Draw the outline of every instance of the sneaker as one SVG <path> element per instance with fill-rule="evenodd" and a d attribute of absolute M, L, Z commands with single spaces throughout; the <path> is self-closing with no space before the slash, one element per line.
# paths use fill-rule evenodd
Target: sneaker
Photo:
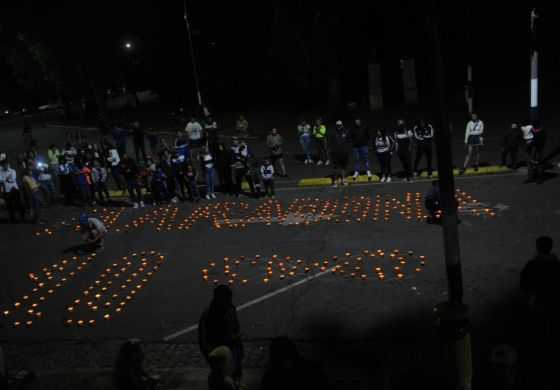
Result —
<path fill-rule="evenodd" d="M 343 182 L 343 186 L 348 186 L 349 185 L 348 181 L 344 180 Z"/>
<path fill-rule="evenodd" d="M 328 160 L 325 162 L 325 166 L 331 165 L 330 164 L 330 160 Z"/>
<path fill-rule="evenodd" d="M 213 194 L 210 194 L 212 199 L 216 199 L 216 197 L 215 193 L 211 193 Z"/>
<path fill-rule="evenodd" d="M 305 161 L 304 159 L 304 164 L 306 164 L 306 166 L 309 162 L 307 158 Z"/>
<path fill-rule="evenodd" d="M 359 175 L 359 172 L 357 171 L 355 171 L 352 177 L 354 181 L 356 180 Z"/>
<path fill-rule="evenodd" d="M 386 180 L 386 182 L 391 182 L 392 181 L 391 176 L 388 176 Z"/>
<path fill-rule="evenodd" d="M 416 178 L 417 176 L 418 178 L 418 172 L 414 172 L 413 176 Z"/>
<path fill-rule="evenodd" d="M 386 181 L 386 177 L 384 176 L 382 176 L 380 180 L 380 182 L 385 182 Z"/>
<path fill-rule="evenodd" d="M 178 203 L 178 199 L 176 196 L 172 198 L 171 201 L 173 203 Z"/>
<path fill-rule="evenodd" d="M 210 194 L 206 194 L 205 198 L 208 200 L 212 199 L 211 198 L 211 195 Z"/>
<path fill-rule="evenodd" d="M 331 186 L 334 188 L 338 188 L 338 184 L 336 183 L 335 183 Z"/>
<path fill-rule="evenodd" d="M 133 203 L 133 208 L 137 209 L 139 207 L 138 203 Z"/>
<path fill-rule="evenodd" d="M 318 166 L 321 166 L 323 163 L 320 159 L 317 163 Z"/>
<path fill-rule="evenodd" d="M 145 207 L 145 204 L 142 200 L 140 203 L 140 207 Z"/>
<path fill-rule="evenodd" d="M 372 175 L 371 171 L 368 170 L 366 173 L 368 177 L 368 181 L 371 181 L 372 179 Z"/>

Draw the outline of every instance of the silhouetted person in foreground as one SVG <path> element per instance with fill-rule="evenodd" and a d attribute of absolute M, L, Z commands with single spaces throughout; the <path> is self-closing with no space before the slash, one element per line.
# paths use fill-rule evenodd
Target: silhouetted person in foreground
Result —
<path fill-rule="evenodd" d="M 560 262 L 555 254 L 551 254 L 553 243 L 552 238 L 545 236 L 541 236 L 536 240 L 537 255 L 527 263 L 521 273 L 520 284 L 521 290 L 524 294 L 527 304 L 525 313 L 520 319 L 520 355 L 523 368 L 523 384 L 520 388 L 543 389 L 560 388 L 560 378 L 557 373 L 557 361 L 559 340 L 558 333 L 558 304 L 560 296 Z"/>
<path fill-rule="evenodd" d="M 226 346 L 220 346 L 211 351 L 208 357 L 210 368 L 210 373 L 208 377 L 208 385 L 210 390 L 237 390 L 241 388 L 239 384 L 233 378 L 235 364 L 233 359 L 233 355 L 230 349 Z"/>
<path fill-rule="evenodd" d="M 157 381 L 157 377 L 149 375 L 143 368 L 144 354 L 142 347 L 138 339 L 132 339 L 125 342 L 121 347 L 114 367 L 113 378 L 116 389 L 121 390 L 151 390 L 156 388 Z"/>
<path fill-rule="evenodd" d="M 235 307 L 232 302 L 232 292 L 228 285 L 220 285 L 214 289 L 214 295 L 209 307 L 204 311 L 200 319 L 198 329 L 199 346 L 202 354 L 209 363 L 209 354 L 217 347 L 225 346 L 229 348 L 232 354 L 234 366 L 232 376 L 236 383 L 239 383 L 242 375 L 242 362 L 244 354 L 243 346 L 241 340 L 240 327 Z"/>
<path fill-rule="evenodd" d="M 553 318 L 558 318 L 557 310 L 557 306 L 560 296 L 560 262 L 557 256 L 551 253 L 553 244 L 553 240 L 547 236 L 541 236 L 536 241 L 537 255 L 527 263 L 521 273 L 520 283 L 521 291 L 525 294 L 529 307 L 534 314 L 544 317 L 549 320 Z"/>
<path fill-rule="evenodd" d="M 325 375 L 320 368 L 315 366 L 301 357 L 295 344 L 287 338 L 283 337 L 279 337 L 272 340 L 270 347 L 270 353 L 269 362 L 262 379 L 261 390 L 281 390 L 288 389 L 292 390 L 307 389 L 325 389 L 328 387 Z"/>

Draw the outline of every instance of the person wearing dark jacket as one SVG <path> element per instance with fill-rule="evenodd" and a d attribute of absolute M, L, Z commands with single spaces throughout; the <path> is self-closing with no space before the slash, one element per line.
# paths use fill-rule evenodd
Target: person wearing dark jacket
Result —
<path fill-rule="evenodd" d="M 413 131 L 416 144 L 416 155 L 414 165 L 414 176 L 419 176 L 419 169 L 418 171 L 419 164 L 423 156 L 425 156 L 427 161 L 427 165 L 428 177 L 431 177 L 433 172 L 432 165 L 432 145 L 434 133 L 434 130 L 431 124 L 428 123 L 424 120 L 420 120 L 418 125 L 414 127 Z"/>
<path fill-rule="evenodd" d="M 272 340 L 269 349 L 269 361 L 264 373 L 261 384 L 261 390 L 282 390 L 289 389 L 293 390 L 322 389 L 328 388 L 328 385 L 325 374 L 321 368 L 301 357 L 294 342 L 285 337 L 279 337 Z"/>
<path fill-rule="evenodd" d="M 523 136 L 522 132 L 517 123 L 512 123 L 510 131 L 506 134 L 504 138 L 502 152 L 501 157 L 502 165 L 513 169 L 517 169 L 517 154 L 520 146 L 523 140 Z M 511 164 L 507 166 L 507 160 L 509 156 L 511 160 Z"/>
<path fill-rule="evenodd" d="M 143 349 L 138 339 L 132 339 L 125 342 L 120 349 L 115 364 L 113 372 L 113 378 L 115 386 L 118 390 L 151 390 L 155 389 L 158 381 L 158 377 L 149 375 L 144 369 L 143 364 L 145 357 Z"/>
<path fill-rule="evenodd" d="M 331 149 L 331 154 L 333 161 L 333 175 L 332 179 L 334 188 L 339 186 L 347 185 L 346 178 L 346 170 L 349 158 L 349 137 L 343 126 L 341 120 L 339 125 L 337 125 L 335 131 L 335 137 L 333 140 L 333 145 Z"/>
<path fill-rule="evenodd" d="M 356 180 L 362 167 L 365 171 L 370 181 L 372 177 L 369 164 L 369 150 L 370 136 L 369 131 L 360 119 L 355 119 L 354 124 L 350 131 L 350 138 L 352 145 L 352 150 L 354 161 L 354 170 L 353 179 Z"/>
<path fill-rule="evenodd" d="M 225 346 L 229 348 L 233 356 L 234 367 L 232 377 L 238 383 L 242 375 L 242 362 L 244 353 L 243 346 L 241 339 L 240 326 L 237 316 L 236 308 L 233 304 L 231 289 L 226 285 L 220 285 L 215 288 L 213 298 L 208 308 L 203 312 L 199 321 L 198 330 L 198 339 L 201 352 L 205 359 L 209 362 L 210 355 L 213 350 L 221 346 Z"/>
<path fill-rule="evenodd" d="M 410 183 L 412 181 L 411 158 L 411 151 L 413 136 L 414 138 L 413 131 L 407 125 L 405 121 L 401 119 L 397 123 L 397 127 L 394 133 L 393 137 L 397 144 L 396 146 L 397 154 L 403 168 L 405 176 L 405 180 Z"/>
<path fill-rule="evenodd" d="M 135 161 L 126 154 L 124 154 L 119 167 L 120 171 L 126 182 L 127 187 L 131 201 L 133 204 L 134 208 L 144 207 L 144 203 L 143 201 L 138 179 L 139 173 L 140 173 Z"/>
<path fill-rule="evenodd" d="M 552 253 L 553 240 L 547 236 L 540 236 L 536 241 L 537 255 L 525 265 L 520 276 L 520 289 L 526 296 L 530 307 L 537 312 L 548 317 L 552 315 L 558 316 L 556 310 L 560 297 L 560 288 L 558 282 L 560 279 L 560 262 L 557 256 Z"/>
<path fill-rule="evenodd" d="M 139 121 L 132 122 L 132 130 L 134 147 L 135 151 L 136 161 L 140 161 L 140 153 L 142 156 L 142 161 L 146 161 L 147 153 L 146 155 L 145 140 L 145 134 L 144 130 L 140 125 Z"/>

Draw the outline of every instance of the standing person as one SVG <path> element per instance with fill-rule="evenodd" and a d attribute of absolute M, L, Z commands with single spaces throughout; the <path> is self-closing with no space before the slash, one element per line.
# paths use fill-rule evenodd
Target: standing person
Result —
<path fill-rule="evenodd" d="M 176 166 L 173 162 L 173 158 L 169 150 L 164 150 L 160 159 L 160 164 L 163 172 L 166 178 L 166 187 L 167 193 L 169 200 L 173 203 L 177 203 L 179 199 L 178 198 L 176 190 L 177 184 L 177 170 Z"/>
<path fill-rule="evenodd" d="M 100 162 L 99 160 L 95 160 L 93 166 L 92 173 L 92 177 L 94 192 L 98 197 L 99 202 L 103 203 L 110 200 L 110 196 L 108 190 L 106 182 L 108 177 L 107 170 Z"/>
<path fill-rule="evenodd" d="M 59 148 L 54 145 L 51 145 L 48 150 L 47 154 L 47 158 L 50 169 L 50 172 L 56 189 L 60 190 L 60 187 L 58 185 L 59 161 L 62 154 Z"/>
<path fill-rule="evenodd" d="M 397 122 L 397 127 L 394 133 L 394 138 L 396 142 L 397 154 L 402 166 L 404 173 L 404 178 L 408 183 L 412 182 L 411 157 L 411 152 L 413 136 L 413 131 L 408 127 L 403 119 L 399 119 Z"/>
<path fill-rule="evenodd" d="M 240 115 L 236 122 L 235 129 L 238 136 L 245 139 L 249 136 L 248 127 L 249 129 L 249 124 L 244 115 Z"/>
<path fill-rule="evenodd" d="M 544 150 L 546 145 L 547 136 L 546 131 L 542 125 L 538 122 L 534 122 L 532 127 L 532 131 L 534 135 L 533 142 L 533 146 L 534 146 L 532 158 L 533 160 L 540 161 L 543 157 Z"/>
<path fill-rule="evenodd" d="M 327 131 L 326 127 L 323 123 L 321 118 L 319 118 L 315 121 L 315 125 L 313 126 L 312 133 L 318 149 L 318 154 L 319 156 L 317 164 L 319 166 L 324 163 L 326 167 L 330 164 L 328 146 L 327 135 Z"/>
<path fill-rule="evenodd" d="M 35 177 L 36 176 L 44 199 L 46 204 L 53 204 L 56 199 L 56 190 L 55 185 L 53 181 L 53 176 L 50 169 L 48 164 L 40 161 L 36 163 Z"/>
<path fill-rule="evenodd" d="M 82 199 L 85 204 L 91 205 L 95 204 L 94 190 L 92 177 L 91 162 L 87 161 L 82 164 L 80 169 L 78 173 L 78 181 L 80 190 L 82 195 Z"/>
<path fill-rule="evenodd" d="M 352 150 L 354 161 L 354 169 L 353 180 L 356 180 L 361 170 L 365 170 L 369 180 L 371 181 L 372 175 L 369 164 L 369 150 L 370 136 L 369 131 L 360 119 L 358 118 L 354 120 L 354 125 L 350 131 L 350 138 L 352 145 Z"/>
<path fill-rule="evenodd" d="M 234 364 L 233 377 L 236 382 L 240 381 L 242 374 L 242 362 L 244 354 L 243 345 L 241 339 L 240 325 L 238 319 L 235 306 L 233 304 L 233 295 L 231 289 L 226 285 L 220 285 L 215 288 L 213 298 L 208 308 L 203 312 L 199 321 L 198 332 L 198 339 L 201 352 L 207 361 L 209 361 L 209 354 L 216 348 L 222 346 L 228 347 L 232 351 Z"/>
<path fill-rule="evenodd" d="M 132 125 L 132 129 L 133 141 L 136 159 L 137 162 L 146 161 L 146 156 L 147 156 L 146 152 L 145 141 L 145 133 L 143 127 L 141 127 L 139 121 L 135 121 L 130 125 Z M 142 160 L 140 159 L 140 155 L 142 155 Z"/>
<path fill-rule="evenodd" d="M 152 173 L 150 186 L 153 199 L 153 205 L 156 206 L 159 204 L 163 203 L 163 201 L 169 199 L 169 196 L 167 192 L 167 178 L 164 172 L 161 164 L 156 164 L 154 171 Z"/>
<path fill-rule="evenodd" d="M 238 197 L 242 191 L 242 183 L 244 178 L 248 183 L 252 196 L 255 196 L 255 190 L 251 176 L 249 174 L 249 165 L 250 153 L 248 148 L 244 141 L 236 137 L 232 138 L 233 143 L 230 149 L 230 165 L 232 173 L 232 177 L 233 191 L 234 195 Z"/>
<path fill-rule="evenodd" d="M 536 241 L 536 248 L 537 252 L 536 256 L 525 265 L 520 275 L 520 289 L 524 294 L 531 316 L 531 320 L 535 320 L 540 324 L 536 327 L 542 332 L 545 332 L 545 338 L 549 339 L 551 335 L 555 330 L 559 316 L 557 311 L 557 307 L 560 296 L 560 292 L 558 288 L 558 280 L 560 277 L 560 262 L 557 256 L 552 253 L 553 241 L 551 237 L 545 236 L 539 236 Z"/>
<path fill-rule="evenodd" d="M 158 151 L 160 142 L 158 134 L 157 134 L 153 128 L 151 128 L 146 132 L 146 136 L 150 147 L 150 151 L 151 155 L 155 156 L 158 154 L 159 150 Z"/>
<path fill-rule="evenodd" d="M 267 136 L 266 145 L 269 150 L 270 154 L 270 158 L 272 163 L 275 167 L 279 173 L 280 177 L 287 177 L 285 165 L 283 157 L 283 148 L 282 150 L 283 142 L 283 138 L 278 132 L 276 128 L 272 128 L 271 133 Z"/>
<path fill-rule="evenodd" d="M 432 167 L 432 143 L 434 134 L 434 130 L 431 124 L 427 123 L 424 119 L 421 119 L 418 124 L 414 127 L 413 131 L 416 144 L 416 155 L 414 165 L 414 175 L 415 177 L 419 176 L 419 172 L 418 167 L 421 160 L 424 155 L 426 157 L 428 176 L 431 178 L 433 172 Z"/>
<path fill-rule="evenodd" d="M 177 152 L 172 155 L 171 161 L 174 167 L 176 181 L 179 187 L 181 195 L 181 200 L 184 201 L 187 199 L 187 193 L 190 194 L 188 182 L 186 176 L 187 166 L 189 162 L 183 155 L 179 155 Z"/>
<path fill-rule="evenodd" d="M 232 195 L 232 173 L 230 163 L 230 155 L 224 144 L 220 142 L 216 146 L 215 150 L 211 152 L 215 158 L 216 167 L 216 171 L 220 185 L 220 189 L 224 194 Z"/>
<path fill-rule="evenodd" d="M 114 141 L 115 144 L 119 155 L 122 156 L 127 153 L 127 131 L 124 129 L 119 125 L 113 125 L 111 131 Z"/>
<path fill-rule="evenodd" d="M 61 191 L 63 195 L 65 205 L 71 205 L 73 204 L 76 191 L 76 188 L 73 177 L 74 167 L 74 163 L 69 160 L 63 155 L 60 157 L 59 170 L 59 186 Z"/>
<path fill-rule="evenodd" d="M 346 178 L 346 170 L 349 158 L 349 137 L 341 121 L 337 121 L 337 125 L 335 129 L 335 136 L 332 148 L 331 149 L 331 154 L 333 161 L 333 186 L 336 187 L 339 185 L 347 185 Z"/>
<path fill-rule="evenodd" d="M 25 122 L 24 120 L 24 125 L 22 133 L 24 146 L 27 149 L 30 145 L 32 141 L 33 138 L 32 133 L 32 128 L 30 123 L 26 120 Z"/>
<path fill-rule="evenodd" d="M 145 206 L 142 196 L 138 181 L 139 170 L 137 165 L 134 160 L 126 154 L 124 154 L 119 167 L 122 174 L 125 180 L 129 194 L 130 198 L 134 208 L 143 207 Z"/>
<path fill-rule="evenodd" d="M 374 147 L 380 164 L 381 170 L 381 177 L 380 182 L 391 182 L 391 162 L 392 154 L 394 150 L 395 146 L 395 141 L 391 137 L 387 135 L 385 129 L 379 129 L 375 138 L 374 143 Z"/>
<path fill-rule="evenodd" d="M 214 159 L 208 147 L 205 147 L 202 152 L 200 156 L 201 164 L 204 170 L 207 190 L 206 191 L 206 199 L 210 200 L 216 198 L 215 192 L 214 175 L 215 170 L 214 165 Z"/>
<path fill-rule="evenodd" d="M 273 197 L 275 196 L 274 177 L 274 165 L 268 160 L 264 160 L 263 164 L 260 167 L 260 172 L 261 178 L 263 183 L 265 196 Z"/>
<path fill-rule="evenodd" d="M 533 125 L 529 123 L 524 124 L 526 125 L 521 126 L 522 135 L 525 145 L 525 150 L 528 156 L 528 160 L 531 160 L 534 150 L 534 136 Z"/>
<path fill-rule="evenodd" d="M 40 218 L 40 210 L 41 204 L 39 192 L 40 192 L 40 186 L 34 178 L 30 168 L 27 168 L 23 173 L 22 180 L 24 191 L 25 196 L 28 202 L 29 208 L 33 217 L 33 222 L 38 222 Z"/>
<path fill-rule="evenodd" d="M 523 140 L 523 135 L 521 130 L 517 123 L 512 123 L 509 131 L 504 138 L 502 151 L 501 158 L 502 166 L 507 166 L 512 169 L 517 169 L 517 154 L 520 146 Z M 512 160 L 510 165 L 507 164 L 508 156 Z"/>
<path fill-rule="evenodd" d="M 190 120 L 187 124 L 185 130 L 188 140 L 191 156 L 191 161 L 198 162 L 199 153 L 202 146 L 203 138 L 203 129 L 199 122 L 192 116 Z"/>
<path fill-rule="evenodd" d="M 312 140 L 311 133 L 311 126 L 303 119 L 297 127 L 298 135 L 298 139 L 302 148 L 304 155 L 304 164 L 313 164 L 313 161 L 311 157 L 311 144 Z"/>
<path fill-rule="evenodd" d="M 21 221 L 24 221 L 25 211 L 21 201 L 21 196 L 17 180 L 17 175 L 15 170 L 11 168 L 7 160 L 5 159 L 0 162 L 0 192 L 4 198 L 11 223 L 16 222 L 15 215 L 16 211 L 19 213 Z"/>
<path fill-rule="evenodd" d="M 185 171 L 184 176 L 188 187 L 189 199 L 190 202 L 199 202 L 200 196 L 198 189 L 197 180 L 197 174 L 192 164 L 188 162 L 185 166 Z"/>
<path fill-rule="evenodd" d="M 114 181 L 116 186 L 119 191 L 123 191 L 125 187 L 123 183 L 122 177 L 120 173 L 120 158 L 118 150 L 111 144 L 107 143 L 106 146 L 107 153 L 106 160 L 108 162 L 111 175 Z"/>
<path fill-rule="evenodd" d="M 178 131 L 175 138 L 174 143 L 174 150 L 177 155 L 181 156 L 186 160 L 191 159 L 190 146 L 187 140 L 187 139 L 181 131 Z"/>
<path fill-rule="evenodd" d="M 205 138 L 205 144 L 211 148 L 218 142 L 218 126 L 216 121 L 211 116 L 207 116 L 204 121 L 203 129 Z"/>
<path fill-rule="evenodd" d="M 466 155 L 463 167 L 459 173 L 462 174 L 465 172 L 468 167 L 469 163 L 472 157 L 474 160 L 474 170 L 478 171 L 479 166 L 480 154 L 480 149 L 482 148 L 483 144 L 484 123 L 479 119 L 477 114 L 473 113 L 471 116 L 471 120 L 467 123 L 465 133 L 465 137 L 464 141 L 467 148 L 467 155 Z"/>

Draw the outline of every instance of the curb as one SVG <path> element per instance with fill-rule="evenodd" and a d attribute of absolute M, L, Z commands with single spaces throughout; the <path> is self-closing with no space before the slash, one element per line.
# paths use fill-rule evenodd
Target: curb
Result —
<path fill-rule="evenodd" d="M 487 167 L 480 167 L 477 172 L 472 168 L 468 168 L 461 176 L 459 173 L 459 169 L 454 169 L 453 172 L 454 176 L 458 177 L 465 176 L 481 176 L 497 174 L 511 173 L 516 172 L 510 168 L 499 166 L 489 166 Z M 320 178 L 308 178 L 302 179 L 297 183 L 298 187 L 319 186 L 332 186 L 332 179 L 329 177 L 322 177 Z M 380 183 L 380 176 L 374 175 L 370 178 L 364 175 L 360 175 L 354 180 L 349 179 L 350 184 L 359 183 Z M 429 179 L 427 172 L 422 172 L 419 178 Z M 438 172 L 434 171 L 431 178 L 434 179 L 438 177 Z"/>

